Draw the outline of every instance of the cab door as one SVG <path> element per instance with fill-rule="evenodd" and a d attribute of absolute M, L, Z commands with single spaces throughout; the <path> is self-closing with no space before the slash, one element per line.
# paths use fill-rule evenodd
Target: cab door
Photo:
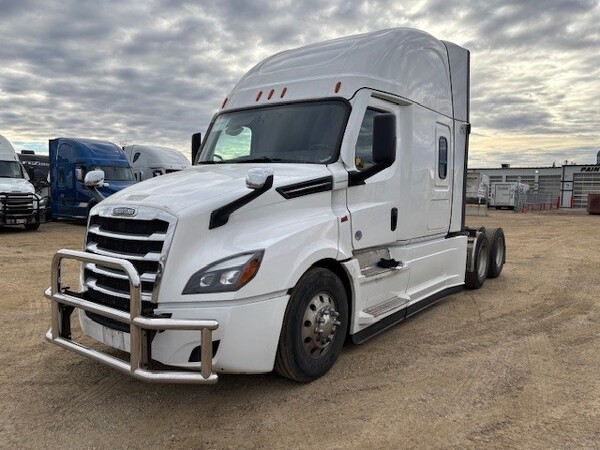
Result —
<path fill-rule="evenodd" d="M 366 179 L 364 183 L 349 186 L 347 196 L 347 206 L 351 216 L 352 238 L 353 248 L 356 250 L 387 245 L 396 241 L 396 230 L 398 226 L 398 218 L 400 191 L 400 181 L 397 175 L 401 141 L 397 138 L 396 145 L 396 162 L 382 171 Z M 399 130 L 399 114 L 402 107 L 393 103 L 381 99 L 371 98 L 363 118 L 362 123 L 355 146 L 355 166 L 357 171 L 362 171 L 369 168 L 374 164 L 372 155 L 373 119 L 377 114 L 386 113 L 396 114 L 396 129 Z"/>

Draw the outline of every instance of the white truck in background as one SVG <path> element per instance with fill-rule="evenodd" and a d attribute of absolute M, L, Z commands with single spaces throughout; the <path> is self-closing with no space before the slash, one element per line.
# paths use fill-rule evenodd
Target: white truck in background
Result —
<path fill-rule="evenodd" d="M 41 222 L 45 221 L 47 199 L 37 194 L 28 174 L 20 161 L 16 152 L 10 142 L 5 137 L 0 135 L 0 226 L 22 225 L 29 231 L 37 230 Z"/>
<path fill-rule="evenodd" d="M 264 60 L 247 73 L 226 98 L 210 126 L 192 168 L 168 177 L 158 177 L 119 192 L 94 207 L 90 214 L 84 251 L 60 250 L 52 262 L 52 286 L 45 292 L 53 307 L 48 340 L 141 379 L 164 382 L 215 383 L 219 373 L 265 373 L 274 369 L 281 375 L 303 383 L 321 377 L 334 365 L 347 337 L 358 344 L 464 287 L 479 289 L 487 277 L 497 277 L 503 268 L 505 251 L 503 229 L 466 228 L 464 214 L 469 125 L 469 51 L 414 29 L 392 29 L 334 40 L 280 53 Z M 70 322 L 76 307 L 84 334 L 130 354 L 127 361 L 73 341 Z M 82 261 L 81 286 L 76 293 L 61 285 L 61 262 L 67 258 Z M 155 360 L 172 368 L 154 368 Z"/>
<path fill-rule="evenodd" d="M 493 182 L 490 187 L 490 197 L 489 199 L 490 207 L 495 207 L 495 209 L 500 209 L 505 208 L 510 209 L 514 209 L 519 200 L 519 196 L 525 195 L 529 190 L 529 185 L 518 182 Z"/>
<path fill-rule="evenodd" d="M 123 149 L 134 171 L 134 175 L 137 181 L 143 181 L 158 176 L 183 170 L 191 166 L 190 162 L 184 154 L 172 148 L 144 145 L 132 145 L 128 146 L 124 146 Z"/>

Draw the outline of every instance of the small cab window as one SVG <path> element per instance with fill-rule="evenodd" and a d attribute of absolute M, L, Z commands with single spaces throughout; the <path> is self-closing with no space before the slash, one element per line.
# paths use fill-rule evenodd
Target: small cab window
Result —
<path fill-rule="evenodd" d="M 140 152 L 136 152 L 133 157 L 133 162 L 136 162 L 139 158 L 141 154 Z"/>
<path fill-rule="evenodd" d="M 355 150 L 355 166 L 360 171 L 367 169 L 374 164 L 372 147 L 373 135 L 373 120 L 376 115 L 385 112 L 372 108 L 367 108 L 360 130 Z"/>
<path fill-rule="evenodd" d="M 447 178 L 448 158 L 448 145 L 446 137 L 440 137 L 438 144 L 438 177 L 443 180 Z"/>

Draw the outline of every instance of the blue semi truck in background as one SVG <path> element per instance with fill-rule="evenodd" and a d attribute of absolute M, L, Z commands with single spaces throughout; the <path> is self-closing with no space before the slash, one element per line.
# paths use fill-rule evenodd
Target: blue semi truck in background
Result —
<path fill-rule="evenodd" d="M 98 201 L 91 190 L 84 183 L 85 174 L 93 170 L 102 170 L 104 174 L 104 184 L 97 189 L 104 198 L 135 183 L 134 173 L 124 152 L 121 148 L 110 142 L 87 139 L 73 138 L 57 138 L 49 141 L 50 176 L 51 192 L 51 214 L 53 219 L 63 218 L 72 219 L 87 219 L 89 211 Z"/>

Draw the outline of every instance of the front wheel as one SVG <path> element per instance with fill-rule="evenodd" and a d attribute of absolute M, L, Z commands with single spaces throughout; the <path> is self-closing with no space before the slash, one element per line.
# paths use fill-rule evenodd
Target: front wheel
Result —
<path fill-rule="evenodd" d="M 40 224 L 38 221 L 37 223 L 33 223 L 25 224 L 24 226 L 27 231 L 34 231 L 39 229 L 40 225 Z"/>
<path fill-rule="evenodd" d="M 280 375 L 298 382 L 310 382 L 322 376 L 333 366 L 343 347 L 348 325 L 348 303 L 345 289 L 340 279 L 331 271 L 321 268 L 312 268 L 301 278 L 293 290 L 285 315 L 276 356 L 275 369 Z"/>

